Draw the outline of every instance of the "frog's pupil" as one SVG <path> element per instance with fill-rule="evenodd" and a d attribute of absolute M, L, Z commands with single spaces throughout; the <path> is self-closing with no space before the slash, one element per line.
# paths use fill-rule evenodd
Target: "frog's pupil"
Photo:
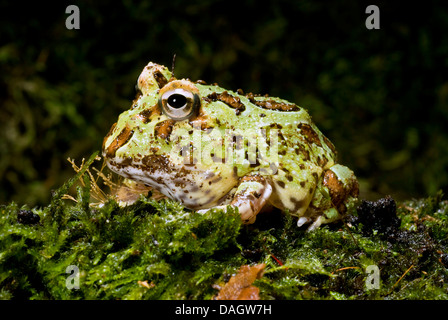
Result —
<path fill-rule="evenodd" d="M 168 99 L 168 104 L 173 108 L 177 108 L 175 109 L 181 108 L 185 106 L 187 102 L 187 98 L 184 96 L 180 94 L 172 94 Z"/>

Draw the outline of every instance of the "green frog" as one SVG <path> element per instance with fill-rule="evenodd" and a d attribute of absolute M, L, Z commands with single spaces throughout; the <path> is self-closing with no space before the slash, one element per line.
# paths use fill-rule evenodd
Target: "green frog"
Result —
<path fill-rule="evenodd" d="M 305 109 L 285 100 L 275 97 L 246 94 L 240 89 L 233 91 L 222 88 L 216 84 L 208 85 L 202 80 L 194 82 L 187 79 L 176 79 L 166 66 L 150 62 L 143 70 L 137 81 L 138 93 L 130 109 L 121 114 L 104 139 L 103 146 L 103 156 L 109 168 L 124 177 L 156 189 L 167 197 L 181 203 L 187 208 L 201 212 L 216 208 L 226 209 L 228 205 L 238 209 L 243 223 L 249 224 L 254 222 L 258 213 L 274 206 L 297 217 L 297 226 L 308 225 L 308 230 L 313 230 L 322 224 L 340 219 L 358 197 L 358 182 L 353 172 L 347 167 L 337 163 L 335 146 L 318 130 Z"/>

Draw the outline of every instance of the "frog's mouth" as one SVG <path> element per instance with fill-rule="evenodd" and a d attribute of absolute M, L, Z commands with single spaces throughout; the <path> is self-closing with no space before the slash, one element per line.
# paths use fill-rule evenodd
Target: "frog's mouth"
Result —
<path fill-rule="evenodd" d="M 210 207 L 219 204 L 237 182 L 237 177 L 228 173 L 218 174 L 213 171 L 185 166 L 180 167 L 172 163 L 169 158 L 162 155 L 148 155 L 139 160 L 134 159 L 132 164 L 129 158 L 121 159 L 108 159 L 106 163 L 111 170 L 124 177 L 137 181 L 154 188 L 166 196 L 181 203 L 188 208 L 196 210 Z"/>

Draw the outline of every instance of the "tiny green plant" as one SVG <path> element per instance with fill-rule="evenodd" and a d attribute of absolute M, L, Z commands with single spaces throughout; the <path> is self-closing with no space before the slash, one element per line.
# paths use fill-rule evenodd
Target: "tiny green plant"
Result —
<path fill-rule="evenodd" d="M 96 176 L 89 171 L 97 156 L 96 152 L 77 169 L 77 173 L 60 188 L 54 192 L 50 204 L 41 208 L 20 207 L 15 203 L 0 206 L 0 299 L 211 299 L 217 295 L 221 286 L 244 265 L 265 264 L 264 275 L 254 281 L 261 299 L 447 299 L 448 254 L 448 205 L 441 192 L 432 197 L 400 203 L 395 209 L 393 199 L 385 200 L 382 205 L 388 205 L 392 219 L 383 219 L 374 203 L 365 203 L 350 211 L 344 221 L 324 226 L 312 232 L 297 227 L 296 219 L 286 212 L 275 211 L 263 213 L 253 225 L 243 225 L 237 210 L 211 210 L 201 214 L 187 209 L 172 200 L 141 196 L 133 205 L 122 206 L 106 191 L 98 192 L 98 170 Z M 376 223 L 380 221 L 396 221 L 386 228 Z M 377 220 L 372 221 L 363 217 L 365 213 L 373 214 Z M 77 183 L 75 194 L 68 196 Z"/>

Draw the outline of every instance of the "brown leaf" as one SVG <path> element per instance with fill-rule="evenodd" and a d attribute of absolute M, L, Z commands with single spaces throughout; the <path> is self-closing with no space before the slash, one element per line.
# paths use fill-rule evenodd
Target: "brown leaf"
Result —
<path fill-rule="evenodd" d="M 159 200 L 160 199 L 165 198 L 165 196 L 156 190 L 141 183 L 136 182 L 128 179 L 122 180 L 122 184 L 117 184 L 117 185 L 114 191 L 117 201 L 124 203 L 127 205 L 131 205 L 138 200 L 142 193 L 146 197 L 150 190 L 152 194 L 151 199 Z"/>
<path fill-rule="evenodd" d="M 255 280 L 261 278 L 264 272 L 265 264 L 259 264 L 254 266 L 245 265 L 241 266 L 237 274 L 231 277 L 229 281 L 222 287 L 218 294 L 215 298 L 215 300 L 259 300 L 259 288 L 252 285 Z"/>

